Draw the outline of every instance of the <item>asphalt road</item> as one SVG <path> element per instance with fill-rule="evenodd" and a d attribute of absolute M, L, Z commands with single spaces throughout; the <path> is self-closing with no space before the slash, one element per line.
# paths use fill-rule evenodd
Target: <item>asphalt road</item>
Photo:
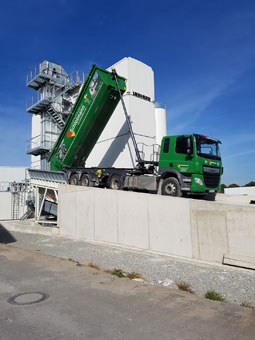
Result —
<path fill-rule="evenodd" d="M 39 252 L 24 250 L 0 243 L 0 340 L 7 340 L 58 340 L 83 339 L 108 340 L 119 339 L 154 340 L 158 339 L 179 340 L 194 339 L 255 340 L 255 310 L 221 302 L 212 302 L 189 293 L 171 290 L 163 287 L 157 287 L 126 279 L 120 279 L 111 275 L 86 266 L 80 266 L 74 262 L 44 255 Z M 45 301 L 35 302 L 45 297 Z"/>
<path fill-rule="evenodd" d="M 143 275 L 145 281 L 151 284 L 164 286 L 173 289 L 178 289 L 176 282 L 184 282 L 190 286 L 196 295 L 204 297 L 207 291 L 213 290 L 222 295 L 226 301 L 239 305 L 246 303 L 255 306 L 255 271 L 228 266 L 223 266 L 203 263 L 151 253 L 144 251 L 104 244 L 94 243 L 83 240 L 75 240 L 57 236 L 50 236 L 12 231 L 10 232 L 0 224 L 0 243 L 10 243 L 15 247 L 40 252 L 47 255 L 64 259 L 72 259 L 86 265 L 90 262 L 92 262 L 104 270 L 115 268 L 120 268 L 127 272 L 137 272 Z M 24 228 L 24 221 L 15 221 L 16 226 L 18 225 L 20 229 Z M 36 228 L 43 232 L 44 227 Z"/>

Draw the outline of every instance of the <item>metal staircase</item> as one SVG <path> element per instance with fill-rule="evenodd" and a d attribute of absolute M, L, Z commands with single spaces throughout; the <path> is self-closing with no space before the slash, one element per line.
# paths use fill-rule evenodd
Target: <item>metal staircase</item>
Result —
<path fill-rule="evenodd" d="M 71 91 L 76 87 L 80 87 L 83 82 L 84 84 L 85 76 L 83 72 L 82 75 L 82 80 L 80 77 L 78 71 L 75 71 L 68 75 L 67 79 L 63 87 L 55 87 L 55 85 L 52 92 L 53 94 L 53 99 L 54 101 L 59 97 Z"/>
<path fill-rule="evenodd" d="M 64 127 L 65 123 L 64 119 L 63 121 L 63 116 L 61 112 L 57 111 L 53 106 L 54 105 L 50 104 L 48 109 L 47 112 L 53 119 L 55 123 L 57 123 L 58 126 L 61 130 Z"/>

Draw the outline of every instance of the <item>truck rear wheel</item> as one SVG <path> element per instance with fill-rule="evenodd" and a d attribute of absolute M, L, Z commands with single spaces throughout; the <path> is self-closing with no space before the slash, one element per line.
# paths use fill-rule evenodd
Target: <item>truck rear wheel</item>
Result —
<path fill-rule="evenodd" d="M 164 195 L 179 197 L 181 196 L 181 193 L 179 181 L 175 178 L 174 177 L 170 177 L 168 178 L 167 178 L 163 181 L 161 191 L 163 196 Z"/>
<path fill-rule="evenodd" d="M 81 186 L 86 186 L 88 187 L 90 183 L 89 176 L 87 174 L 83 174 L 81 177 L 80 184 L 81 182 Z"/>
<path fill-rule="evenodd" d="M 69 180 L 69 184 L 72 185 L 78 185 L 78 175 L 76 174 L 72 174 Z"/>
<path fill-rule="evenodd" d="M 109 184 L 109 188 L 115 190 L 121 190 L 122 188 L 121 178 L 119 176 L 115 175 L 113 175 L 110 179 Z"/>

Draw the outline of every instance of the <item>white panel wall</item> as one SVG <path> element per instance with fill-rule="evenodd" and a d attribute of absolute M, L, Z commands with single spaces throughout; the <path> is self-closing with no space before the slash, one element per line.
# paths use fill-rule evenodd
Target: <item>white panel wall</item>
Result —
<path fill-rule="evenodd" d="M 116 244 L 143 249 L 185 257 L 192 258 L 192 242 L 190 224 L 189 201 L 178 198 L 166 197 L 139 193 L 80 187 L 61 185 L 59 191 L 59 198 L 58 214 L 60 230 L 60 234 L 64 236 L 70 236 L 78 239 L 82 238 L 97 241 Z"/>
<path fill-rule="evenodd" d="M 12 208 L 11 201 L 12 203 L 11 194 L 12 196 L 11 192 L 0 192 L 0 220 L 8 220 L 12 218 Z"/>
<path fill-rule="evenodd" d="M 64 236 L 71 236 L 77 239 L 81 238 L 96 241 L 153 251 L 175 256 L 222 264 L 223 259 L 234 260 L 236 264 L 255 269 L 255 230 L 254 226 L 255 210 L 253 206 L 241 206 L 181 198 L 170 197 L 148 194 L 64 185 L 61 185 L 59 191 L 59 200 L 58 213 L 60 234 Z"/>

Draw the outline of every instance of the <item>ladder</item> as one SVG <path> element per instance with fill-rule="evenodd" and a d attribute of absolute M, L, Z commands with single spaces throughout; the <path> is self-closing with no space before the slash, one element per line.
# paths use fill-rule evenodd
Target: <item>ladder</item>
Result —
<path fill-rule="evenodd" d="M 19 215 L 20 199 L 20 193 L 18 192 L 12 192 L 12 219 L 19 219 Z"/>

